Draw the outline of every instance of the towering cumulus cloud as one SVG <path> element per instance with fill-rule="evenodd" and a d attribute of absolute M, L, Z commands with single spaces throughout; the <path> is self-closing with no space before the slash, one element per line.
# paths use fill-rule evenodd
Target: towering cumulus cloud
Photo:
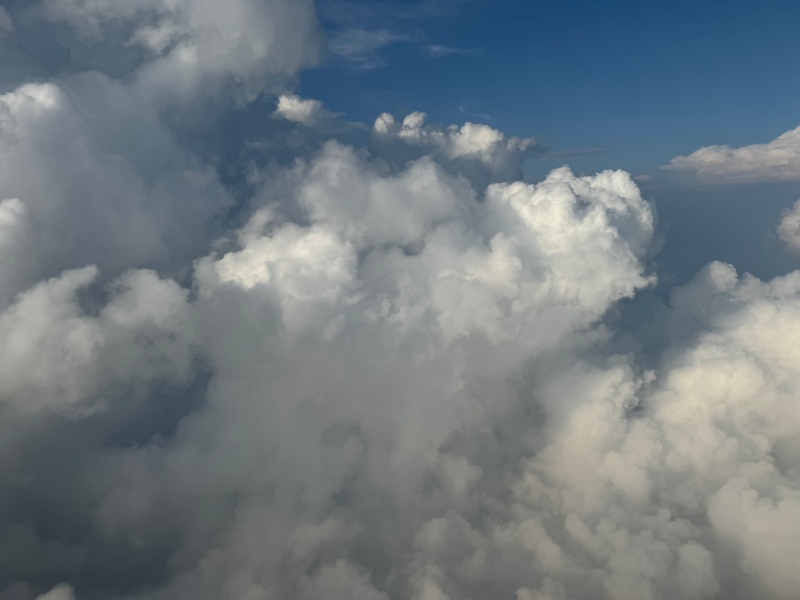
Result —
<path fill-rule="evenodd" d="M 72 53 L 73 61 L 51 77 L 4 82 L 0 113 L 0 600 L 332 600 L 442 600 L 500 598 L 522 600 L 792 599 L 800 588 L 796 559 L 800 552 L 800 271 L 765 282 L 716 262 L 670 293 L 648 323 L 616 318 L 641 291 L 653 285 L 654 212 L 628 174 L 615 170 L 582 177 L 563 166 L 535 184 L 522 179 L 522 161 L 537 145 L 481 125 L 433 126 L 418 112 L 399 119 L 381 114 L 361 143 L 328 137 L 361 129 L 315 101 L 291 94 L 292 79 L 319 56 L 321 40 L 311 2 L 281 0 L 101 2 L 48 0 L 0 12 L 9 44 L 29 28 L 43 28 Z M 231 112 L 251 121 L 261 141 L 219 134 Z M 795 247 L 794 213 L 787 213 L 779 235 Z M 239 170 L 223 162 L 243 156 Z"/>

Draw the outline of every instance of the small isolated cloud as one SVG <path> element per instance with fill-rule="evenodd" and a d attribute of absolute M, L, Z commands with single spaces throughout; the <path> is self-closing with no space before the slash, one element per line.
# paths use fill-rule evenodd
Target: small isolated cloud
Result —
<path fill-rule="evenodd" d="M 800 181 L 800 126 L 781 135 L 769 143 L 752 145 L 733 148 L 727 145 L 719 145 L 703 147 L 689 155 L 675 157 L 661 169 L 695 175 L 698 180 L 709 183 L 782 181 Z"/>
<path fill-rule="evenodd" d="M 325 108 L 321 101 L 313 99 L 306 99 L 294 94 L 285 94 L 279 97 L 277 107 L 274 113 L 277 117 L 308 126 L 313 126 L 337 120 L 342 116 L 340 113 L 335 113 Z"/>
<path fill-rule="evenodd" d="M 795 253 L 800 253 L 800 200 L 798 200 L 791 209 L 785 211 L 779 224 L 777 230 L 778 238 L 786 244 L 787 249 Z"/>
<path fill-rule="evenodd" d="M 277 105 L 272 117 L 285 122 L 289 127 L 289 138 L 284 139 L 276 134 L 270 139 L 252 143 L 253 147 L 267 148 L 274 152 L 277 146 L 287 145 L 304 147 L 310 150 L 317 143 L 322 144 L 330 136 L 344 135 L 352 131 L 366 128 L 363 123 L 346 120 L 343 114 L 328 110 L 321 101 L 314 99 L 307 99 L 294 94 L 287 93 L 280 96 L 277 100 Z"/>
<path fill-rule="evenodd" d="M 290 121 L 301 123 L 307 125 L 312 125 L 321 118 L 332 116 L 337 116 L 325 109 L 320 101 L 312 99 L 304 99 L 299 96 L 292 94 L 285 94 L 278 98 L 278 105 L 275 111 L 275 115 Z"/>
<path fill-rule="evenodd" d="M 454 55 L 474 54 L 477 50 L 466 48 L 461 48 L 452 46 L 433 44 L 431 44 L 424 47 L 427 53 L 430 58 L 437 58 Z"/>

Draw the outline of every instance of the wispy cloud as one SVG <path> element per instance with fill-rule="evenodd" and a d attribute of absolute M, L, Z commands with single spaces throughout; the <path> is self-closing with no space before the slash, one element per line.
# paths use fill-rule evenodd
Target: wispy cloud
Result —
<path fill-rule="evenodd" d="M 431 20 L 445 18 L 456 13 L 457 8 L 474 0 L 420 0 L 414 3 L 366 2 L 355 0 L 330 0 L 321 3 L 320 9 L 323 23 L 329 31 L 329 51 L 337 58 L 365 70 L 386 64 L 385 52 L 391 47 L 403 45 L 422 51 L 427 58 L 440 58 L 445 56 L 475 54 L 476 50 L 431 41 L 424 31 L 424 23 Z"/>
<path fill-rule="evenodd" d="M 478 53 L 478 49 L 466 48 L 462 48 L 453 46 L 434 44 L 427 44 L 424 48 L 430 58 L 437 58 L 454 55 L 469 55 Z"/>
<path fill-rule="evenodd" d="M 459 8 L 475 0 L 419 0 L 415 2 L 402 3 L 382 1 L 346 0 L 322 0 L 319 4 L 319 10 L 323 20 L 351 26 L 358 24 L 377 27 L 388 22 L 416 22 L 445 17 L 454 14 Z"/>
<path fill-rule="evenodd" d="M 391 46 L 403 43 L 412 43 L 416 40 L 411 35 L 385 29 L 377 30 L 371 30 L 356 28 L 350 28 L 339 31 L 332 36 L 329 42 L 329 48 L 332 54 L 338 58 L 366 69 L 377 67 L 385 62 L 379 52 Z"/>
<path fill-rule="evenodd" d="M 0 38 L 14 31 L 14 26 L 12 21 L 7 11 L 0 5 Z"/>
<path fill-rule="evenodd" d="M 494 119 L 490 114 L 486 113 L 481 113 L 472 111 L 467 108 L 465 104 L 461 104 L 458 108 L 459 112 L 468 117 L 470 117 L 484 120 L 493 121 Z"/>

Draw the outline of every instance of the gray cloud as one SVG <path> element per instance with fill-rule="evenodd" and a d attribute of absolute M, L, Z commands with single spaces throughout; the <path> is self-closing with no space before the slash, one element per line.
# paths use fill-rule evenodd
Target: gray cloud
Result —
<path fill-rule="evenodd" d="M 14 27 L 12 19 L 4 7 L 0 7 L 0 38 L 11 33 L 14 31 Z"/>
<path fill-rule="evenodd" d="M 72 588 L 67 585 L 62 584 L 57 586 L 50 591 L 37 597 L 37 600 L 74 600 L 74 594 Z"/>
<path fill-rule="evenodd" d="M 777 229 L 778 236 L 784 243 L 789 250 L 794 253 L 800 251 L 800 200 L 789 209 L 784 212 Z"/>

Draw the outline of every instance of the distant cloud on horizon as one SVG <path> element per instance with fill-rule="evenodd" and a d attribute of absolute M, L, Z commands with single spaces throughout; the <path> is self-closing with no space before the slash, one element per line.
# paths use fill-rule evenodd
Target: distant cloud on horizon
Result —
<path fill-rule="evenodd" d="M 788 181 L 800 181 L 800 126 L 784 133 L 768 143 L 751 145 L 733 148 L 727 145 L 707 146 L 699 149 L 687 156 L 679 156 L 671 159 L 669 163 L 661 167 L 663 170 L 692 176 L 702 183 L 742 183 Z"/>

